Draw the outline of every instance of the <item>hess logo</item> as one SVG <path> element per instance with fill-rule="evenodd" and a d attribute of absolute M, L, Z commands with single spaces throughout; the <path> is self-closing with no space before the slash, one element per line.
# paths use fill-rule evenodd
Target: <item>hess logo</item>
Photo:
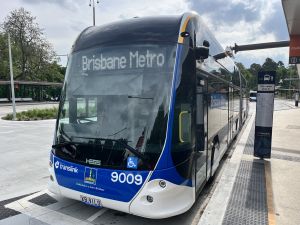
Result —
<path fill-rule="evenodd" d="M 58 169 L 59 167 L 59 161 L 56 161 L 55 164 L 55 168 Z"/>

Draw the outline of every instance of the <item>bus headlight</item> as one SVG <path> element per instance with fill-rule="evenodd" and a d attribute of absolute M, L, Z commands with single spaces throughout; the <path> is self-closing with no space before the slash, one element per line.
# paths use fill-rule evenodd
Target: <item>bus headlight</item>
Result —
<path fill-rule="evenodd" d="M 53 164 L 52 161 L 49 161 L 49 165 L 51 168 Z"/>
<path fill-rule="evenodd" d="M 153 197 L 149 195 L 148 194 L 146 198 L 148 202 L 152 203 L 153 201 Z"/>

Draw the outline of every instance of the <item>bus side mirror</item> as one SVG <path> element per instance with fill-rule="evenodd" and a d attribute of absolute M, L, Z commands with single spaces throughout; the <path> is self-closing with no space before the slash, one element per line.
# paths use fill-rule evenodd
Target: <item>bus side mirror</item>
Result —
<path fill-rule="evenodd" d="M 195 49 L 195 54 L 196 60 L 202 60 L 208 58 L 209 54 L 209 48 L 204 46 L 197 46 Z"/>
<path fill-rule="evenodd" d="M 207 40 L 204 40 L 202 46 L 198 46 L 195 48 L 195 52 L 196 60 L 202 60 L 208 58 L 209 54 L 209 50 L 210 44 Z"/>

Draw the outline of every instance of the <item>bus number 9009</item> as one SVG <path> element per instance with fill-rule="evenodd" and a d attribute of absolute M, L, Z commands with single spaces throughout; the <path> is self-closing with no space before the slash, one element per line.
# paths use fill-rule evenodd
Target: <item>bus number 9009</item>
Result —
<path fill-rule="evenodd" d="M 143 180 L 142 176 L 138 174 L 136 175 L 135 175 L 131 173 L 127 174 L 123 173 L 112 172 L 111 175 L 111 181 L 114 182 L 126 183 L 131 184 L 135 183 L 137 185 L 141 185 L 143 181 Z"/>

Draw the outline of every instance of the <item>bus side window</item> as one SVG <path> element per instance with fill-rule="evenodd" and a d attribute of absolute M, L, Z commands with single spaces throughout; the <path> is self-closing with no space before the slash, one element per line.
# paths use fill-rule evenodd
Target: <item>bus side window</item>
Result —
<path fill-rule="evenodd" d="M 97 116 L 97 99 L 95 98 L 77 98 L 77 118 L 82 119 L 86 118 L 97 120 L 96 118 Z"/>
<path fill-rule="evenodd" d="M 191 114 L 189 110 L 184 110 L 179 113 L 179 136 L 178 134 L 180 143 L 187 142 L 191 142 Z M 186 106 L 185 108 L 187 108 Z"/>
<path fill-rule="evenodd" d="M 195 98 L 195 82 L 194 82 L 196 74 L 195 73 L 195 64 L 196 62 L 194 52 L 192 48 L 184 50 L 189 52 L 182 53 L 186 56 L 185 57 L 182 62 L 182 71 L 179 77 L 179 84 L 176 90 L 174 114 L 172 132 L 172 148 L 171 152 L 172 158 L 174 165 L 177 165 L 187 160 L 190 156 L 194 149 L 195 145 L 195 140 L 194 136 L 195 129 L 195 125 L 192 121 L 194 120 L 195 108 L 194 104 Z M 185 170 L 181 171 L 184 173 Z"/>

